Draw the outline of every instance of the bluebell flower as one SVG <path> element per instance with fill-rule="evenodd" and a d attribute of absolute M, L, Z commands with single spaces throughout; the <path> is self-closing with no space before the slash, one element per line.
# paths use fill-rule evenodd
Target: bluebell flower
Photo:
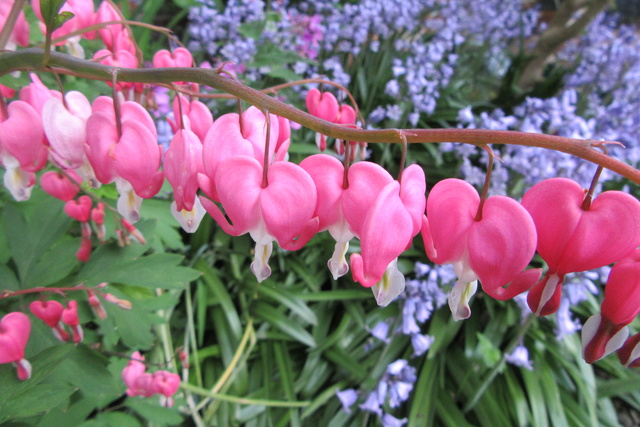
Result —
<path fill-rule="evenodd" d="M 383 426 L 386 427 L 400 427 L 404 426 L 407 422 L 407 418 L 405 418 L 399 419 L 387 413 L 385 413 L 381 420 Z"/>
<path fill-rule="evenodd" d="M 533 370 L 533 364 L 529 358 L 529 354 L 528 350 L 524 345 L 520 344 L 521 345 L 516 346 L 514 350 L 510 354 L 505 354 L 505 358 L 506 362 L 511 364 L 515 366 L 522 367 L 529 370 Z"/>
<path fill-rule="evenodd" d="M 336 392 L 336 395 L 340 401 L 345 412 L 351 414 L 351 406 L 356 402 L 358 397 L 357 392 L 353 389 L 348 389 Z"/>

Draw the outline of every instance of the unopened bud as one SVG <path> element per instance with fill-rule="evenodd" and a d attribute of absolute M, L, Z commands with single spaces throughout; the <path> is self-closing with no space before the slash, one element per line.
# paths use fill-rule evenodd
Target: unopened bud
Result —
<path fill-rule="evenodd" d="M 77 259 L 82 262 L 86 262 L 89 260 L 92 250 L 92 244 L 91 239 L 83 237 L 81 243 L 81 245 L 76 254 Z"/>
<path fill-rule="evenodd" d="M 118 244 L 120 247 L 124 247 L 128 246 L 131 242 L 129 236 L 125 231 L 121 229 L 117 229 L 116 231 L 117 241 L 118 239 Z"/>
<path fill-rule="evenodd" d="M 88 300 L 89 304 L 93 311 L 96 316 L 103 320 L 107 318 L 107 314 L 99 298 L 92 292 L 88 290 Z"/>
<path fill-rule="evenodd" d="M 184 368 L 189 369 L 190 366 L 188 360 L 188 356 L 186 352 L 182 350 L 179 350 L 178 353 L 179 358 L 181 363 Z"/>
<path fill-rule="evenodd" d="M 122 226 L 129 232 L 131 236 L 137 240 L 140 244 L 146 244 L 146 240 L 145 239 L 139 230 L 125 219 L 122 219 L 121 222 Z"/>
<path fill-rule="evenodd" d="M 126 309 L 131 309 L 132 305 L 130 301 L 125 300 L 118 298 L 113 295 L 109 293 L 103 295 L 104 299 L 109 302 L 117 305 L 121 308 Z"/>

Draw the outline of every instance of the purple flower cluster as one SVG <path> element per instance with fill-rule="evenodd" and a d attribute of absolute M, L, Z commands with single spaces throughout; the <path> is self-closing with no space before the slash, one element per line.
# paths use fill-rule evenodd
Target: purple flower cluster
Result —
<path fill-rule="evenodd" d="M 475 116 L 469 107 L 460 111 L 459 122 L 463 126 L 553 134 L 581 139 L 612 140 L 623 143 L 625 148 L 612 145 L 608 146 L 610 154 L 635 166 L 640 163 L 640 83 L 640 37 L 635 26 L 621 25 L 618 17 L 613 14 L 601 14 L 581 37 L 570 42 L 559 55 L 559 60 L 575 70 L 567 76 L 564 88 L 555 96 L 547 99 L 528 98 L 509 115 L 498 109 Z M 528 147 L 510 146 L 500 148 L 499 155 L 504 162 L 496 165 L 492 187 L 493 194 L 521 195 L 521 190 L 514 191 L 513 184 L 522 181 L 527 187 L 547 178 L 559 176 L 571 177 L 587 188 L 597 167 L 567 154 Z M 485 170 L 469 162 L 466 152 L 460 175 L 480 185 Z M 599 183 L 620 177 L 605 170 Z M 480 164 L 487 165 L 486 155 L 481 155 Z M 452 150 L 451 144 L 440 147 L 446 151 Z"/>
<path fill-rule="evenodd" d="M 358 406 L 362 410 L 376 414 L 380 419 L 384 427 L 404 426 L 407 422 L 407 418 L 399 419 L 388 413 L 385 408 L 397 408 L 401 406 L 403 402 L 407 401 L 413 388 L 416 378 L 416 369 L 409 365 L 407 361 L 403 359 L 399 359 L 388 366 L 386 371 L 374 390 L 369 393 L 363 403 Z M 341 402 L 346 413 L 351 413 L 351 407 L 358 399 L 358 392 L 353 389 L 348 389 L 343 391 L 339 391 L 335 394 Z"/>

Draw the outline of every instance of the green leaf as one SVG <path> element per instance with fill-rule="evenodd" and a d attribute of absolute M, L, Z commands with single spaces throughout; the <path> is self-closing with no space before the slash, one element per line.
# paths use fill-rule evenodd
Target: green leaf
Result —
<path fill-rule="evenodd" d="M 317 324 L 318 320 L 316 315 L 304 302 L 293 295 L 283 288 L 279 287 L 270 287 L 264 284 L 257 288 L 260 293 L 277 302 L 287 307 L 306 322 L 313 325 Z"/>
<path fill-rule="evenodd" d="M 53 371 L 62 363 L 73 349 L 73 344 L 64 344 L 48 348 L 29 360 L 32 366 L 32 375 L 30 379 L 25 381 L 17 380 L 14 366 L 6 364 L 0 365 L 0 423 L 20 414 L 22 416 L 35 415 L 40 412 L 55 407 L 72 393 L 74 389 L 70 387 L 69 393 L 60 400 L 46 400 L 46 406 L 34 400 L 30 396 L 40 396 L 36 390 L 42 388 L 41 383 L 50 376 Z M 65 383 L 52 383 L 61 387 L 67 387 Z M 53 396 L 57 393 L 49 391 Z"/>
<path fill-rule="evenodd" d="M 4 232 L 14 261 L 18 270 L 18 274 L 22 284 L 31 287 L 35 285 L 25 282 L 25 279 L 32 268 L 51 247 L 68 229 L 71 219 L 62 211 L 62 205 L 52 207 L 50 197 L 40 192 L 33 192 L 31 200 L 19 204 L 9 203 L 4 204 L 4 214 L 2 219 Z M 48 213 L 43 216 L 43 212 Z"/>
<path fill-rule="evenodd" d="M 115 427 L 113 426 L 122 427 L 138 427 L 142 425 L 134 416 L 121 412 L 110 412 L 106 413 L 100 413 L 93 419 L 80 425 L 80 427 Z"/>
<path fill-rule="evenodd" d="M 20 417 L 27 417 L 35 415 L 48 410 L 57 406 L 68 399 L 71 394 L 76 390 L 72 385 L 61 383 L 45 383 L 33 388 L 28 392 L 22 394 L 11 399 L 3 409 L 0 418 L 9 419 Z"/>
<path fill-rule="evenodd" d="M 148 349 L 152 347 L 154 342 L 154 336 L 151 331 L 152 327 L 152 323 L 149 318 L 149 315 L 141 310 L 126 310 L 116 307 L 112 310 L 109 310 L 109 315 L 106 320 L 113 322 L 114 326 L 113 330 L 115 331 L 125 345 L 132 349 Z M 109 327 L 106 323 L 104 327 Z"/>
<path fill-rule="evenodd" d="M 55 17 L 53 21 L 53 26 L 52 30 L 55 30 L 59 28 L 65 23 L 71 19 L 75 16 L 72 12 L 66 11 L 60 13 L 56 16 Z"/>
<path fill-rule="evenodd" d="M 252 21 L 246 22 L 237 27 L 238 32 L 242 35 L 248 38 L 255 39 L 255 40 L 259 39 L 263 32 L 266 26 L 266 21 L 255 20 L 257 21 Z"/>
<path fill-rule="evenodd" d="M 58 13 L 60 9 L 66 0 L 40 0 L 40 9 L 45 25 L 53 31 L 54 28 L 51 28 Z"/>
<path fill-rule="evenodd" d="M 182 289 L 189 282 L 198 278 L 201 274 L 192 268 L 177 266 L 184 260 L 181 255 L 167 253 L 139 256 L 139 250 L 133 245 L 121 249 L 114 244 L 105 244 L 98 248 L 79 273 L 76 280 L 80 282 L 86 282 L 90 284 L 97 284 L 102 282 L 119 283 L 150 288 L 175 289 Z"/>
<path fill-rule="evenodd" d="M 78 263 L 75 255 L 80 245 L 80 239 L 72 238 L 68 236 L 64 236 L 53 244 L 49 250 L 43 254 L 43 255 L 32 268 L 28 270 L 24 279 L 24 283 L 26 287 L 41 286 L 48 286 L 61 280 L 71 273 Z"/>
<path fill-rule="evenodd" d="M 19 75 L 15 76 L 11 73 L 0 76 L 0 84 L 8 87 L 14 90 L 19 90 L 24 87 L 29 85 L 31 83 L 29 73 L 19 73 Z"/>
<path fill-rule="evenodd" d="M 126 400 L 125 405 L 139 413 L 142 416 L 152 423 L 159 426 L 178 425 L 183 421 L 183 417 L 176 410 L 160 406 L 157 400 L 153 399 L 142 399 L 138 397 L 131 397 Z"/>
<path fill-rule="evenodd" d="M 478 351 L 482 356 L 483 361 L 487 367 L 491 367 L 497 364 L 500 360 L 502 356 L 500 350 L 494 345 L 492 341 L 488 339 L 485 335 L 481 333 L 477 333 L 476 335 L 478 339 Z"/>
<path fill-rule="evenodd" d="M 281 313 L 271 306 L 263 302 L 258 302 L 254 308 L 254 313 L 277 329 L 299 342 L 310 347 L 316 347 L 316 341 L 310 333 L 297 323 L 292 321 L 290 318 Z"/>
<path fill-rule="evenodd" d="M 16 291 L 20 289 L 19 282 L 13 271 L 5 264 L 0 262 L 0 292 L 5 290 L 9 290 Z"/>

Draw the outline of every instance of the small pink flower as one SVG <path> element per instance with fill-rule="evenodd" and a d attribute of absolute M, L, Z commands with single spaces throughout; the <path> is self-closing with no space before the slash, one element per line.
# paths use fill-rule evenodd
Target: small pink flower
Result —
<path fill-rule="evenodd" d="M 82 327 L 80 323 L 77 311 L 77 303 L 75 300 L 71 300 L 67 303 L 67 307 L 63 310 L 62 317 L 62 322 L 69 326 L 72 331 L 73 339 L 74 343 L 79 343 L 83 340 L 83 336 L 84 336 Z"/>
<path fill-rule="evenodd" d="M 604 357 L 622 346 L 629 334 L 627 327 L 640 312 L 640 249 L 636 249 L 630 256 L 624 258 L 614 265 L 610 272 L 606 285 L 600 314 L 593 315 L 586 321 L 582 329 L 583 353 L 586 363 L 592 363 Z"/>
<path fill-rule="evenodd" d="M 30 378 L 31 374 L 31 365 L 24 357 L 24 352 L 31 330 L 31 324 L 29 318 L 24 313 L 18 312 L 13 312 L 4 316 L 0 321 L 0 364 L 7 363 L 14 363 L 17 368 L 17 375 L 20 380 L 26 380 Z"/>
<path fill-rule="evenodd" d="M 70 180 L 67 176 L 59 172 L 53 171 L 46 171 L 40 178 L 40 184 L 42 188 L 46 193 L 63 201 L 67 202 L 73 200 L 76 196 L 80 188 L 79 186 L 82 180 L 76 173 L 69 169 L 66 173 L 74 179 L 75 183 Z"/>
<path fill-rule="evenodd" d="M 90 218 L 91 210 L 93 202 L 89 196 L 83 195 L 77 200 L 71 200 L 65 203 L 64 209 L 66 214 L 72 218 L 78 221 L 83 222 L 88 222 Z"/>
<path fill-rule="evenodd" d="M 161 395 L 161 406 L 170 407 L 173 405 L 173 400 L 172 396 L 176 393 L 180 385 L 180 378 L 177 374 L 166 371 L 158 371 L 153 374 L 153 391 Z"/>
<path fill-rule="evenodd" d="M 64 342 L 69 341 L 70 337 L 63 325 L 61 321 L 64 308 L 63 308 L 62 304 L 55 300 L 43 301 L 38 300 L 30 303 L 29 308 L 33 314 L 51 328 L 54 335 L 57 339 Z"/>

